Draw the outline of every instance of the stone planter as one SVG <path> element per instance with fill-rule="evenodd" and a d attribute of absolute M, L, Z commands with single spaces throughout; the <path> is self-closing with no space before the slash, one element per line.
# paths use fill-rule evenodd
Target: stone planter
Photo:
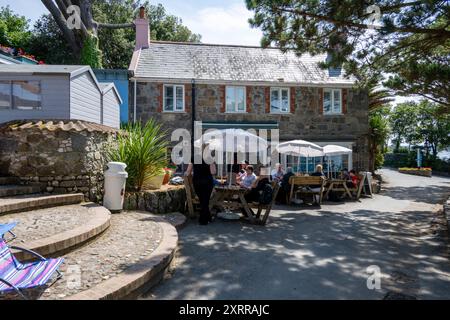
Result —
<path fill-rule="evenodd" d="M 432 171 L 430 170 L 403 170 L 399 169 L 399 171 L 400 173 L 414 175 L 428 177 L 432 177 Z"/>
<path fill-rule="evenodd" d="M 149 190 L 138 192 L 127 192 L 125 196 L 124 206 L 124 210 L 136 210 L 147 211 L 156 214 L 163 214 L 177 212 L 184 212 L 186 198 L 186 194 L 184 186 L 173 186 L 167 185 L 155 190 Z"/>

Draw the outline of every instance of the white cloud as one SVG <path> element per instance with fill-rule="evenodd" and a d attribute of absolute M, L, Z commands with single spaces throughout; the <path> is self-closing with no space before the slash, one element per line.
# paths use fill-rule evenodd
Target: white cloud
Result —
<path fill-rule="evenodd" d="M 226 44 L 249 45 L 259 45 L 262 34 L 260 30 L 251 28 L 247 20 L 252 16 L 252 13 L 246 9 L 245 5 L 243 4 L 234 4 L 228 7 L 210 7 L 202 9 L 193 17 L 185 17 L 183 21 L 193 32 L 202 34 L 202 42 L 207 43 Z"/>

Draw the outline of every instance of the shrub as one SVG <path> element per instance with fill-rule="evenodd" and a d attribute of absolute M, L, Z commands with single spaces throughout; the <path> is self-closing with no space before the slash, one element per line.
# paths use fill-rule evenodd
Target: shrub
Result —
<path fill-rule="evenodd" d="M 127 171 L 129 175 L 127 182 L 127 190 L 132 191 L 139 191 L 145 188 L 150 179 L 160 174 L 166 165 L 166 151 L 168 143 L 166 139 L 166 133 L 161 129 L 161 125 L 156 123 L 154 120 L 149 120 L 144 126 L 139 123 L 133 124 L 128 124 L 123 127 L 123 131 L 118 140 L 118 148 L 109 150 L 109 160 L 120 162 L 127 164 Z"/>

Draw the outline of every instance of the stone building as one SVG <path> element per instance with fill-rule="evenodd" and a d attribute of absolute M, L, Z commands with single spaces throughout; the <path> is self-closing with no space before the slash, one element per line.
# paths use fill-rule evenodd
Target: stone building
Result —
<path fill-rule="evenodd" d="M 369 131 L 368 118 L 368 93 L 354 87 L 355 79 L 346 76 L 341 69 L 322 69 L 318 64 L 326 60 L 327 55 L 308 55 L 298 56 L 293 52 L 284 53 L 276 48 L 190 43 L 150 42 L 148 37 L 150 25 L 142 13 L 136 23 L 136 47 L 130 66 L 130 120 L 146 122 L 151 118 L 159 120 L 169 132 L 177 128 L 190 129 L 193 119 L 203 122 L 204 128 L 232 128 L 279 129 L 279 142 L 297 139 L 307 140 L 321 145 L 336 144 L 353 149 L 353 156 L 336 161 L 347 167 L 366 171 L 369 167 L 368 140 Z M 284 159 L 290 164 L 297 164 L 297 159 Z M 195 103 L 195 115 L 191 112 Z M 311 169 L 315 161 L 310 161 Z"/>

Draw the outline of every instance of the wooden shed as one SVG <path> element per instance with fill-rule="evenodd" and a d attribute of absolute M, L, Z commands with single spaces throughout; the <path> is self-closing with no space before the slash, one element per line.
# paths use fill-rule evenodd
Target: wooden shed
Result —
<path fill-rule="evenodd" d="M 116 128 L 120 128 L 120 105 L 122 101 L 114 83 L 99 83 L 92 70 L 89 66 L 50 65 L 0 65 L 0 123 L 9 121 L 30 119 L 39 120 L 57 119 L 64 120 L 83 120 Z"/>

